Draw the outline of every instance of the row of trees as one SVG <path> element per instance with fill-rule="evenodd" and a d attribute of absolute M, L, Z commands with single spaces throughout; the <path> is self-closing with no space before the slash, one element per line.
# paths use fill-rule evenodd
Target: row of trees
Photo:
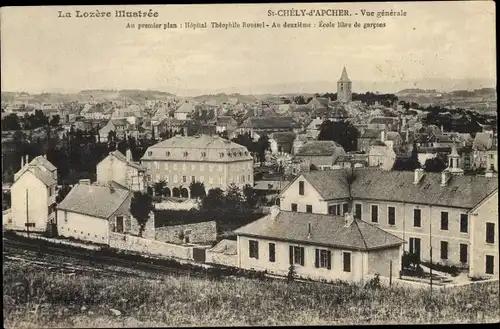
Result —
<path fill-rule="evenodd" d="M 359 136 L 359 131 L 349 122 L 334 122 L 327 120 L 322 123 L 320 127 L 320 131 L 318 136 L 318 140 L 327 140 L 334 141 L 343 147 L 346 152 L 354 151 L 357 150 L 357 140 Z"/>
<path fill-rule="evenodd" d="M 49 125 L 52 127 L 58 127 L 60 124 L 60 116 L 56 115 L 49 119 L 41 110 L 36 110 L 34 114 L 26 114 L 22 117 L 19 117 L 15 114 L 10 114 L 6 116 L 2 119 L 1 126 L 3 131 L 29 130 L 48 126 Z"/>
<path fill-rule="evenodd" d="M 266 157 L 265 159 L 266 152 L 270 147 L 269 139 L 267 135 L 261 135 L 257 141 L 254 141 L 249 133 L 244 133 L 239 135 L 232 139 L 232 141 L 243 146 L 245 146 L 254 157 L 257 157 L 261 163 L 266 161 Z"/>

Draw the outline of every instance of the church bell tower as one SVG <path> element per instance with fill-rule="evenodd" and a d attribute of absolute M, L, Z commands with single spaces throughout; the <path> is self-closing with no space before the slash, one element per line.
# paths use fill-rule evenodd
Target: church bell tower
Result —
<path fill-rule="evenodd" d="M 338 101 L 347 102 L 352 101 L 352 83 L 349 79 L 347 73 L 346 68 L 344 67 L 340 78 L 337 83 L 337 99 Z"/>

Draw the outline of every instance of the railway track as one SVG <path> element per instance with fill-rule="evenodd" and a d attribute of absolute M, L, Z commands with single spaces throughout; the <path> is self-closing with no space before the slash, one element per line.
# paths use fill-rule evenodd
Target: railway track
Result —
<path fill-rule="evenodd" d="M 139 270 L 157 275 L 159 274 L 180 276 L 209 277 L 209 273 L 201 273 L 186 269 L 175 268 L 164 265 L 155 264 L 153 261 L 145 261 L 131 260 L 103 255 L 98 252 L 89 250 L 81 251 L 75 250 L 67 247 L 43 246 L 26 242 L 12 240 L 3 238 L 4 249 L 14 249 L 27 250 L 57 256 L 72 257 L 70 258 L 81 260 L 88 262 L 91 267 L 94 264 L 99 264 L 119 267 L 123 268 Z M 3 251 L 4 260 L 12 260 L 12 253 L 8 251 Z M 108 270 L 105 266 L 103 271 L 98 273 L 113 272 L 117 275 L 129 275 L 118 271 Z M 60 268 L 64 267 L 68 268 L 68 264 L 52 264 L 51 266 L 56 266 Z M 33 260 L 24 259 L 35 264 Z M 93 272 L 99 272 L 94 269 Z"/>

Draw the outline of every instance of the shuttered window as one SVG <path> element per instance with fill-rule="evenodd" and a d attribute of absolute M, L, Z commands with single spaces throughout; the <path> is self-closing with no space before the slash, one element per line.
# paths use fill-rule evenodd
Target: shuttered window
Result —
<path fill-rule="evenodd" d="M 302 247 L 294 246 L 290 246 L 289 249 L 289 254 L 290 252 L 289 258 L 290 264 L 292 264 L 304 266 L 304 248 Z"/>
<path fill-rule="evenodd" d="M 315 249 L 315 267 L 318 268 L 324 268 L 331 269 L 331 252 L 330 250 L 322 249 Z"/>
<path fill-rule="evenodd" d="M 343 271 L 346 272 L 351 272 L 351 253 L 349 252 L 344 252 L 343 255 Z"/>
<path fill-rule="evenodd" d="M 269 261 L 274 263 L 275 261 L 275 244 L 273 243 L 269 243 Z"/>

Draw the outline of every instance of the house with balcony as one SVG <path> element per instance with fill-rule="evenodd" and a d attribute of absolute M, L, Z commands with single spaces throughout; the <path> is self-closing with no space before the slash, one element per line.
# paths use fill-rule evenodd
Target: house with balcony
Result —
<path fill-rule="evenodd" d="M 498 182 L 496 178 L 479 176 L 465 176 L 454 168 L 448 168 L 441 173 L 425 173 L 419 168 L 415 172 L 387 171 L 371 168 L 353 168 L 328 171 L 314 171 L 299 174 L 280 194 L 280 207 L 282 211 L 337 215 L 352 212 L 356 218 L 374 225 L 405 240 L 404 251 L 415 254 L 423 261 L 430 261 L 432 248 L 432 262 L 468 268 L 470 276 L 498 277 Z M 452 165 L 457 166 L 454 160 Z"/>

